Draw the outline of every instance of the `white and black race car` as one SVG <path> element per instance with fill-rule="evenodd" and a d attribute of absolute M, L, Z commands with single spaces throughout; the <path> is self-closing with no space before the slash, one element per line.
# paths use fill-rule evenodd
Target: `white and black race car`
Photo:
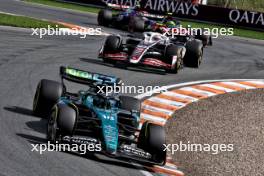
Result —
<path fill-rule="evenodd" d="M 119 35 L 114 35 L 108 36 L 105 42 L 102 46 L 99 52 L 99 58 L 102 58 L 104 62 L 112 63 L 116 63 L 117 61 L 121 61 L 133 66 L 146 66 L 165 69 L 166 72 L 176 73 L 184 66 L 193 67 L 198 68 L 201 63 L 203 55 L 203 49 L 204 47 L 202 41 L 196 39 L 189 36 L 179 36 L 172 38 L 161 34 L 156 32 L 145 32 L 140 36 L 131 36 L 128 38 L 124 39 Z"/>

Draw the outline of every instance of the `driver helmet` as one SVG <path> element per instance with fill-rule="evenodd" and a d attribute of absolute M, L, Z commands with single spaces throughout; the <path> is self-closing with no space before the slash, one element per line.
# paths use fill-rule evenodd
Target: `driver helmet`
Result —
<path fill-rule="evenodd" d="M 139 9 L 140 11 L 141 7 L 139 3 L 136 3 L 135 7 L 133 8 L 138 11 Z"/>
<path fill-rule="evenodd" d="M 168 21 L 164 24 L 169 28 L 172 28 L 176 26 L 176 23 L 173 21 Z"/>
<path fill-rule="evenodd" d="M 167 13 L 166 17 L 165 18 L 166 21 L 172 21 L 173 20 L 172 13 Z"/>

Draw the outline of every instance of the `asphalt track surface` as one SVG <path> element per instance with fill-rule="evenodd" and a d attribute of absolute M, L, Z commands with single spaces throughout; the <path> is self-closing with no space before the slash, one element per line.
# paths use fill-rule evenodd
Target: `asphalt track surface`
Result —
<path fill-rule="evenodd" d="M 58 72 L 61 65 L 68 65 L 91 71 L 114 75 L 121 77 L 127 85 L 154 85 L 166 85 L 189 81 L 213 79 L 263 78 L 264 73 L 263 69 L 264 65 L 263 46 L 264 42 L 244 39 L 233 38 L 225 38 L 214 40 L 214 46 L 206 48 L 203 62 L 200 69 L 183 68 L 178 75 L 170 74 L 166 74 L 162 71 L 146 70 L 131 68 L 126 69 L 120 68 L 115 68 L 110 65 L 106 65 L 97 59 L 98 50 L 103 41 L 104 37 L 89 37 L 84 40 L 77 37 L 55 37 L 53 36 L 40 39 L 36 36 L 31 36 L 30 31 L 22 30 L 13 30 L 1 27 L 0 32 L 0 78 L 1 82 L 0 93 L 0 122 L 0 167 L 1 175 L 118 175 L 142 175 L 136 168 L 124 162 L 110 159 L 103 156 L 86 157 L 82 157 L 67 153 L 57 152 L 46 152 L 43 156 L 35 152 L 31 152 L 31 143 L 45 143 L 46 120 L 37 118 L 31 115 L 33 97 L 37 83 L 41 78 L 59 80 Z M 96 16 L 94 15 L 27 4 L 18 1 L 6 0 L 0 0 L 0 11 L 72 23 L 83 26 L 96 27 Z M 108 28 L 104 28 L 107 33 L 115 33 L 120 31 Z"/>

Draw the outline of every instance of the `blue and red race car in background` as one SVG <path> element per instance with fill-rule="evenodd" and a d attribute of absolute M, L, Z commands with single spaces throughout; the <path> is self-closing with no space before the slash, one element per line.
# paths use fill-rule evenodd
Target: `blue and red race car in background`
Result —
<path fill-rule="evenodd" d="M 123 9 L 122 7 L 120 12 L 116 14 L 110 9 L 104 9 L 99 12 L 97 20 L 99 25 L 114 27 L 118 29 L 122 29 L 127 30 L 130 32 L 142 32 L 147 31 L 158 32 L 164 34 L 168 31 L 174 30 L 180 28 L 181 24 L 179 20 L 172 16 L 172 14 L 168 14 L 165 16 L 157 15 L 148 13 L 148 12 L 143 10 L 138 6 L 131 8 Z M 194 38 L 198 39 L 202 41 L 204 46 L 211 45 L 212 45 L 212 37 L 208 35 L 204 35 L 202 30 L 200 32 L 194 35 L 192 34 Z"/>

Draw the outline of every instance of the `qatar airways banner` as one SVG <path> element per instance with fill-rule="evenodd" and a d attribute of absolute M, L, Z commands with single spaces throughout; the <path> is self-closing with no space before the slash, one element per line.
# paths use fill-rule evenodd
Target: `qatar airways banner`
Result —
<path fill-rule="evenodd" d="M 260 12 L 249 11 L 234 9 L 223 8 L 214 6 L 209 6 L 196 4 L 188 3 L 182 1 L 172 0 L 113 0 L 102 0 L 106 3 L 111 4 L 121 4 L 125 6 L 135 6 L 136 4 L 140 4 L 142 9 L 154 14 L 166 15 L 168 12 L 173 13 L 175 17 L 185 18 L 203 21 L 226 24 L 245 27 L 261 29 L 264 30 L 264 14 Z"/>
<path fill-rule="evenodd" d="M 198 16 L 199 14 L 199 5 L 197 4 L 187 3 L 179 1 L 163 0 L 144 0 L 146 1 L 141 1 L 141 7 L 146 10 L 155 13 L 165 14 L 168 13 L 172 13 L 176 16 L 187 16 L 185 17 L 192 16 Z"/>
<path fill-rule="evenodd" d="M 185 0 L 187 1 L 179 0 L 181 1 L 175 0 L 67 0 L 72 1 L 96 5 L 100 5 L 104 4 L 104 6 L 117 7 L 121 5 L 124 7 L 135 6 L 136 4 L 140 4 L 141 8 L 151 13 L 159 15 L 166 15 L 168 12 L 173 13 L 173 16 L 177 17 L 209 22 L 227 24 L 237 26 L 252 28 L 262 30 L 264 30 L 264 13 L 258 12 L 233 9 L 224 8 L 213 6 L 200 5 L 195 3 L 186 3 L 192 1 Z"/>
<path fill-rule="evenodd" d="M 264 13 L 249 11 L 245 11 L 234 9 L 233 9 L 229 11 L 229 20 L 235 24 L 245 24 L 254 26 L 258 27 L 258 26 L 263 29 L 264 29 Z"/>

